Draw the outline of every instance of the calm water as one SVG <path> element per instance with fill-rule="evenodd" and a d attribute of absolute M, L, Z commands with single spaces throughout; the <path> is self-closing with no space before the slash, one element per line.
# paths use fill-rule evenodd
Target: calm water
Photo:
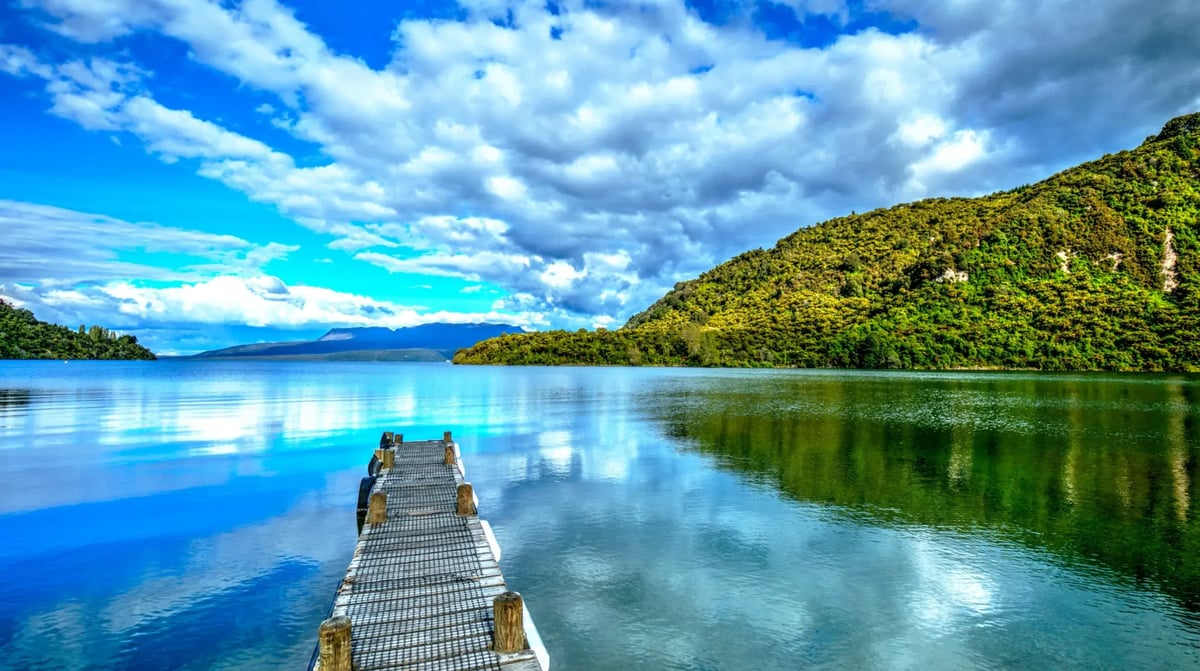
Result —
<path fill-rule="evenodd" d="M 486 516 L 503 546 L 505 575 L 525 596 L 558 671 L 627 669 L 974 668 L 1200 668 L 1200 405 L 1200 379 L 1183 377 L 597 369 L 465 368 L 428 364 L 158 362 L 71 364 L 0 361 L 0 669 L 302 669 L 308 661 L 317 628 L 353 549 L 356 487 L 381 430 L 394 429 L 416 440 L 454 431 Z"/>

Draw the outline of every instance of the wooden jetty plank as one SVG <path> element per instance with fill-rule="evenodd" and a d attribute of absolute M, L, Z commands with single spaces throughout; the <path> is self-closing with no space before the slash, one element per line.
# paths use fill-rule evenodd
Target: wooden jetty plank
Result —
<path fill-rule="evenodd" d="M 347 617 L 352 625 L 346 663 L 359 671 L 393 671 L 399 669 L 549 671 L 549 661 L 533 623 L 521 606 L 520 595 L 510 592 L 499 566 L 499 550 L 488 526 L 475 515 L 478 502 L 465 478 L 459 450 L 446 433 L 445 440 L 407 442 L 386 433 L 369 469 L 376 477 L 368 495 L 375 508 L 369 510 L 345 578 L 335 597 L 331 618 L 325 621 L 341 627 Z M 318 661 L 314 668 L 324 671 L 340 671 L 337 661 L 325 670 Z M 365 480 L 359 496 L 366 496 L 369 480 Z M 505 614 L 497 632 L 497 612 Z M 322 647 L 319 659 L 328 657 Z"/>

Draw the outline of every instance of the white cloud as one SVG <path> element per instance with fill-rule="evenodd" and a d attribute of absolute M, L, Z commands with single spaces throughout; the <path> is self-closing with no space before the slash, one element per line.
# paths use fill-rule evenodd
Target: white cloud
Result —
<path fill-rule="evenodd" d="M 21 45 L 0 46 L 0 72 L 45 80 L 54 113 L 90 129 L 131 134 L 165 160 L 193 160 L 199 173 L 276 207 L 301 225 L 330 238 L 329 247 L 393 272 L 447 275 L 496 284 L 512 293 L 503 305 L 562 321 L 609 323 L 643 307 L 674 282 L 819 219 L 926 195 L 974 194 L 1026 182 L 1088 157 L 1134 144 L 1168 117 L 1196 105 L 1200 71 L 1178 64 L 1200 62 L 1200 47 L 1188 27 L 1200 24 L 1200 5 L 1182 0 L 1154 3 L 1107 0 L 1084 12 L 1065 0 L 1033 4 L 964 0 L 943 4 L 874 0 L 866 9 L 913 22 L 915 31 L 897 36 L 867 28 L 812 49 L 768 38 L 743 20 L 712 26 L 678 1 L 601 8 L 567 1 L 554 16 L 540 2 L 471 2 L 464 21 L 407 19 L 394 26 L 394 60 L 381 70 L 333 49 L 274 0 L 247 0 L 239 4 L 177 0 L 35 1 L 58 33 L 83 43 L 110 43 L 108 57 L 45 63 Z M 155 100 L 148 64 L 117 62 L 125 37 L 136 30 L 180 40 L 198 62 L 274 99 L 249 105 L 298 139 L 318 145 L 327 164 L 302 167 L 281 149 Z M 834 0 L 778 0 L 802 18 L 820 14 L 846 26 L 863 7 Z"/>
<path fill-rule="evenodd" d="M 102 215 L 83 213 L 45 205 L 0 199 L 0 229 L 4 236 L 4 244 L 0 246 L 0 279 L 7 283 L 25 283 L 55 287 L 133 277 L 157 280 L 189 280 L 214 272 L 256 272 L 270 262 L 283 259 L 298 247 L 279 243 L 256 244 L 237 237 L 161 226 L 153 223 L 133 223 Z M 167 270 L 159 266 L 121 261 L 123 251 L 178 255 L 188 262 L 173 264 L 173 269 Z"/>
<path fill-rule="evenodd" d="M 488 189 L 494 194 L 499 197 L 506 200 L 517 200 L 522 198 L 526 195 L 527 189 L 523 183 L 519 180 L 505 175 L 497 175 L 489 178 L 487 182 Z"/>
<path fill-rule="evenodd" d="M 459 248 L 495 250 L 512 247 L 513 243 L 506 237 L 510 226 L 505 222 L 494 218 L 478 217 L 428 216 L 404 224 L 392 223 L 367 225 L 367 230 L 383 239 L 394 240 L 415 249 Z"/>
<path fill-rule="evenodd" d="M 926 183 L 937 179 L 940 174 L 956 173 L 986 157 L 988 133 L 978 133 L 972 130 L 961 130 L 956 132 L 949 138 L 936 144 L 928 155 L 911 166 L 912 177 L 908 187 L 915 196 L 924 195 L 928 190 Z"/>
<path fill-rule="evenodd" d="M 547 266 L 540 276 L 542 282 L 548 287 L 555 289 L 562 289 L 570 286 L 577 280 L 586 276 L 586 271 L 579 271 L 574 268 L 568 263 L 561 261 L 555 261 Z"/>
<path fill-rule="evenodd" d="M 260 276 L 248 278 L 221 276 L 208 281 L 165 288 L 142 287 L 125 282 L 115 282 L 100 286 L 97 291 L 113 300 L 120 314 L 133 316 L 141 324 L 192 322 L 204 324 L 238 323 L 253 326 L 288 324 L 295 326 L 333 324 L 361 325 L 387 323 L 415 323 L 419 316 L 411 309 L 322 288 L 301 286 L 287 287 L 277 278 Z M 374 318 L 375 311 L 388 316 L 382 319 Z"/>
<path fill-rule="evenodd" d="M 24 76 L 31 75 L 43 78 L 50 78 L 52 71 L 50 67 L 40 62 L 30 50 L 13 45 L 0 44 L 0 71 L 15 76 Z"/>
<path fill-rule="evenodd" d="M 144 344 L 160 351 L 181 351 L 175 343 L 186 334 L 210 327 L 233 324 L 255 327 L 286 326 L 291 329 L 326 329 L 333 326 L 380 326 L 393 328 L 438 322 L 459 323 L 496 322 L 520 325 L 540 323 L 540 316 L 522 311 L 460 312 L 432 311 L 321 287 L 284 284 L 279 278 L 267 275 L 239 276 L 224 275 L 205 280 L 166 287 L 147 286 L 129 281 L 112 281 L 65 290 L 46 290 L 24 285 L 0 285 L 0 296 L 32 310 L 39 318 L 60 323 L 95 323 L 94 316 L 101 315 L 106 325 L 138 335 Z"/>
<path fill-rule="evenodd" d="M 277 161 L 288 165 L 290 160 L 272 150 L 263 143 L 228 131 L 212 123 L 195 118 L 190 112 L 169 109 L 144 96 L 138 96 L 120 102 L 120 107 L 117 118 L 121 119 L 128 130 L 146 141 L 150 150 L 170 157 L 216 159 L 227 161 L 243 160 L 265 162 Z"/>
<path fill-rule="evenodd" d="M 354 258 L 385 269 L 392 273 L 426 274 L 461 278 L 473 281 L 484 279 L 508 279 L 514 274 L 528 270 L 535 259 L 526 256 L 506 254 L 486 251 L 481 251 L 474 254 L 461 254 L 437 253 L 405 258 L 371 252 L 357 253 Z"/>
<path fill-rule="evenodd" d="M 230 131 L 214 123 L 197 118 L 189 111 L 166 108 L 147 95 L 141 89 L 144 73 L 138 66 L 98 58 L 50 66 L 34 62 L 22 69 L 47 79 L 46 89 L 53 101 L 51 112 L 93 130 L 126 131 L 141 139 L 149 151 L 159 154 L 167 163 L 181 159 L 199 159 L 198 173 L 245 192 L 256 200 L 273 203 L 304 226 L 338 236 L 335 246 L 360 249 L 373 246 L 387 246 L 388 242 L 366 232 L 352 221 L 394 218 L 397 212 L 381 202 L 384 190 L 377 181 L 363 178 L 355 169 L 338 163 L 299 168 L 291 157 L 259 141 Z"/>
<path fill-rule="evenodd" d="M 913 169 L 917 172 L 948 172 L 960 170 L 983 157 L 985 153 L 984 147 L 986 138 L 986 133 L 981 134 L 971 130 L 962 130 L 955 133 L 949 141 L 939 144 L 933 154 L 926 159 L 915 164 Z"/>
<path fill-rule="evenodd" d="M 935 115 L 921 115 L 901 124 L 897 131 L 898 140 L 912 147 L 923 147 L 933 141 L 943 137 L 946 131 L 946 123 Z"/>

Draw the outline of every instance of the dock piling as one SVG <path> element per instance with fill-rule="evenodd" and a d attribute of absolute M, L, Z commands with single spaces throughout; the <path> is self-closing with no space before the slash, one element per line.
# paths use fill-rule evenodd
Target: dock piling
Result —
<path fill-rule="evenodd" d="M 444 431 L 443 440 L 444 443 L 452 443 L 452 431 Z"/>
<path fill-rule="evenodd" d="M 453 444 L 447 443 L 444 448 L 444 458 L 443 463 L 447 466 L 452 466 L 456 464 L 457 456 Z"/>
<path fill-rule="evenodd" d="M 469 483 L 464 483 L 457 486 L 457 514 L 461 516 L 472 516 L 477 514 L 477 509 L 474 500 L 473 486 Z"/>
<path fill-rule="evenodd" d="M 494 630 L 493 651 L 501 653 L 509 653 L 521 651 L 528 647 L 523 623 L 523 598 L 519 593 L 512 591 L 507 591 L 495 597 L 493 604 Z"/>
<path fill-rule="evenodd" d="M 351 652 L 351 620 L 344 616 L 334 616 L 323 621 L 319 626 L 318 641 L 318 658 L 320 671 L 352 671 Z"/>
<path fill-rule="evenodd" d="M 386 492 L 381 491 L 371 494 L 367 516 L 367 524 L 381 524 L 385 522 L 387 518 L 387 496 Z"/>

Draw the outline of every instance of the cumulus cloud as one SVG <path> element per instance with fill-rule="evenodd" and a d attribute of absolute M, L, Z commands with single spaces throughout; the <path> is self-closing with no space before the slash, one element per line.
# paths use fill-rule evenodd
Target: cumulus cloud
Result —
<path fill-rule="evenodd" d="M 194 161 L 199 174 L 270 204 L 357 261 L 397 272 L 453 276 L 507 289 L 500 306 L 557 323 L 618 323 L 678 280 L 823 218 L 927 195 L 975 194 L 1027 182 L 1098 153 L 1132 145 L 1171 116 L 1200 106 L 1200 70 L 1179 64 L 1200 62 L 1200 42 L 1190 33 L 1200 22 L 1200 5 L 1186 0 L 1104 0 L 1085 9 L 1065 0 L 1038 3 L 781 0 L 798 22 L 820 15 L 847 29 L 818 48 L 783 41 L 745 19 L 715 25 L 678 0 L 631 5 L 564 2 L 552 13 L 542 2 L 464 2 L 462 20 L 405 19 L 393 27 L 393 61 L 376 70 L 352 54 L 340 54 L 275 0 L 246 0 L 237 4 L 181 0 L 30 0 L 28 16 L 73 42 L 108 51 L 108 58 L 49 60 L 20 45 L 0 46 L 0 72 L 44 80 L 53 113 L 89 129 L 129 133 L 162 159 Z M 326 163 L 302 166 L 283 150 L 155 100 L 149 64 L 122 62 L 122 41 L 138 30 L 182 42 L 196 61 L 272 98 L 247 105 L 299 139 L 319 146 Z M 866 10 L 912 28 L 896 34 L 856 23 Z M 300 319 L 302 315 L 265 310 L 263 316 Z"/>
<path fill-rule="evenodd" d="M 1117 150 L 1138 142 L 1172 116 L 1200 107 L 1200 79 L 1193 68 L 1178 65 L 1200 60 L 1200 46 L 1193 29 L 1200 17 L 1200 7 L 1186 0 L 1166 0 L 1150 6 L 1136 0 L 1111 0 L 1088 7 L 1064 0 L 1037 3 L 965 1 L 933 4 L 902 0 L 888 0 L 883 6 L 919 21 L 921 38 L 937 49 L 950 50 L 963 58 L 948 73 L 955 92 L 944 111 L 952 119 L 979 119 L 979 130 L 985 130 L 1012 147 L 1011 166 L 1032 165 L 1037 169 L 1091 156 L 1099 142 Z"/>

